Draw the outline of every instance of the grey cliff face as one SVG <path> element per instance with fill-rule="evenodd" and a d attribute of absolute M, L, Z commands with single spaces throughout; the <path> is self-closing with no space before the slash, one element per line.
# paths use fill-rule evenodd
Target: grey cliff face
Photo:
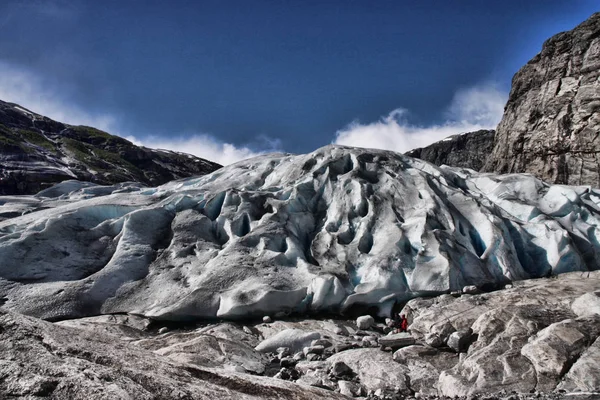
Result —
<path fill-rule="evenodd" d="M 127 140 L 90 127 L 67 125 L 37 114 L 15 104 L 0 101 L 0 195 L 11 195 L 32 194 L 66 180 L 75 179 L 106 185 L 129 181 L 155 186 L 177 179 L 193 176 L 204 175 L 220 168 L 218 164 L 186 154 L 163 150 L 155 150 L 135 145 Z"/>
<path fill-rule="evenodd" d="M 439 166 L 445 165 L 462 168 L 469 168 L 478 171 L 483 167 L 493 148 L 495 131 L 493 130 L 481 130 L 452 136 L 423 148 L 418 148 L 405 153 L 408 156 L 421 159 Z"/>
<path fill-rule="evenodd" d="M 501 173 L 527 172 L 551 183 L 600 186 L 600 141 L 598 137 L 600 126 L 600 13 L 596 13 L 573 30 L 555 35 L 544 43 L 542 51 L 517 72 L 513 79 L 512 88 L 503 118 L 497 129 L 493 153 L 482 171 Z"/>

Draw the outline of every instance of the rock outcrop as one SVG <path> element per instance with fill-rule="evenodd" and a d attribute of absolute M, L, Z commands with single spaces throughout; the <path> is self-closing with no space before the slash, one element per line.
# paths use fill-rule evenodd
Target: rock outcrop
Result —
<path fill-rule="evenodd" d="M 443 168 L 393 152 L 328 146 L 306 155 L 266 155 L 234 164 L 202 177 L 176 181 L 157 188 L 121 187 L 77 187 L 76 183 L 65 183 L 32 197 L 0 197 L 0 210 L 10 214 L 0 225 L 0 294 L 7 309 L 51 320 L 117 313 L 133 313 L 158 319 L 179 321 L 200 318 L 241 318 L 331 312 L 355 316 L 367 313 L 390 316 L 394 305 L 425 293 L 457 292 L 466 286 L 494 287 L 510 281 L 599 268 L 600 191 L 582 187 L 550 186 L 528 175 L 493 176 L 464 169 Z"/>
<path fill-rule="evenodd" d="M 573 30 L 556 35 L 545 42 L 540 53 L 519 70 L 513 79 L 512 87 L 502 120 L 496 131 L 494 149 L 482 171 L 501 173 L 531 173 L 547 182 L 564 184 L 600 186 L 600 141 L 598 137 L 600 128 L 600 13 L 596 13 Z"/>
<path fill-rule="evenodd" d="M 103 185 L 108 185 L 129 181 L 155 186 L 177 179 L 207 174 L 219 168 L 218 164 L 186 154 L 163 150 L 155 150 L 137 146 L 127 140 L 90 127 L 67 125 L 37 114 L 15 104 L 0 101 L 0 195 L 33 194 L 65 180 L 76 179 Z"/>
<path fill-rule="evenodd" d="M 418 158 L 439 166 L 445 165 L 453 167 L 468 168 L 478 171 L 482 168 L 493 150 L 495 130 L 479 130 L 481 131 L 470 132 L 454 135 L 425 147 L 412 150 L 406 153 L 407 156 Z"/>

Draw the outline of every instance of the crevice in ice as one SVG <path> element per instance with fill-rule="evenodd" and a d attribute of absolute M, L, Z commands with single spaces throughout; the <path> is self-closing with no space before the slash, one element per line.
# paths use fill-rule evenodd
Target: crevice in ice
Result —
<path fill-rule="evenodd" d="M 235 220 L 231 225 L 232 231 L 233 234 L 239 237 L 242 237 L 248 234 L 251 230 L 250 219 L 247 213 L 243 213 L 243 215 Z"/>
<path fill-rule="evenodd" d="M 226 196 L 226 192 L 221 192 L 216 194 L 212 199 L 208 200 L 203 209 L 203 213 L 214 222 L 221 213 L 224 202 Z"/>
<path fill-rule="evenodd" d="M 373 235 L 369 232 L 365 232 L 359 241 L 358 246 L 359 251 L 364 254 L 368 254 L 371 250 L 373 246 Z"/>
<path fill-rule="evenodd" d="M 480 257 L 485 253 L 486 247 L 486 246 L 481 237 L 478 231 L 477 232 L 474 228 L 468 230 L 470 240 L 473 247 L 478 257 Z"/>

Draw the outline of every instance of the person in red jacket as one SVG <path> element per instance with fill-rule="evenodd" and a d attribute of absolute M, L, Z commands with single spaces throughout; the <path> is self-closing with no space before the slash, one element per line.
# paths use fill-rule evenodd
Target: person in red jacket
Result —
<path fill-rule="evenodd" d="M 408 321 L 405 315 L 401 315 L 400 318 L 400 326 L 399 328 L 400 332 L 406 332 L 408 328 Z"/>

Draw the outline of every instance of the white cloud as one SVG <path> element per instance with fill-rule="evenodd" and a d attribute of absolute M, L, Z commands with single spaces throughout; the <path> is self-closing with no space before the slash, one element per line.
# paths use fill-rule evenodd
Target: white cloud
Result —
<path fill-rule="evenodd" d="M 413 125 L 407 119 L 408 110 L 400 108 L 393 111 L 378 121 L 366 124 L 355 121 L 336 133 L 334 143 L 344 145 L 369 148 L 376 148 L 404 152 L 436 142 L 451 135 L 483 129 L 494 129 L 501 119 L 505 103 L 508 95 L 500 90 L 493 84 L 485 84 L 458 91 L 455 95 L 445 114 L 447 120 L 443 123 L 438 125 L 424 126 Z"/>
<path fill-rule="evenodd" d="M 0 100 L 15 103 L 36 113 L 67 124 L 76 125 L 87 125 L 116 134 L 116 120 L 112 115 L 103 114 L 93 115 L 62 100 L 60 95 L 56 95 L 61 89 L 54 88 L 34 73 L 0 61 Z"/>
<path fill-rule="evenodd" d="M 57 88 L 45 81 L 37 75 L 26 70 L 0 61 L 0 100 L 15 103 L 36 113 L 67 124 L 91 126 L 108 132 L 112 134 L 123 136 L 136 144 L 152 148 L 159 148 L 192 154 L 225 165 L 247 158 L 262 154 L 245 147 L 237 147 L 232 144 L 222 142 L 209 135 L 202 134 L 189 135 L 167 139 L 159 137 L 137 138 L 133 136 L 126 136 L 121 133 L 118 124 L 118 118 L 112 115 L 100 113 L 92 114 L 67 102 L 60 96 L 60 92 L 68 92 L 70 88 Z M 258 140 L 263 148 L 276 148 L 281 144 L 276 140 L 260 136 Z"/>
<path fill-rule="evenodd" d="M 256 156 L 265 152 L 256 152 L 246 147 L 237 147 L 232 144 L 219 141 L 211 136 L 203 134 L 196 134 L 167 139 L 160 137 L 149 137 L 142 140 L 132 136 L 124 137 L 138 145 L 158 149 L 163 149 L 192 154 L 196 156 L 216 162 L 223 165 L 227 165 L 238 161 Z"/>

